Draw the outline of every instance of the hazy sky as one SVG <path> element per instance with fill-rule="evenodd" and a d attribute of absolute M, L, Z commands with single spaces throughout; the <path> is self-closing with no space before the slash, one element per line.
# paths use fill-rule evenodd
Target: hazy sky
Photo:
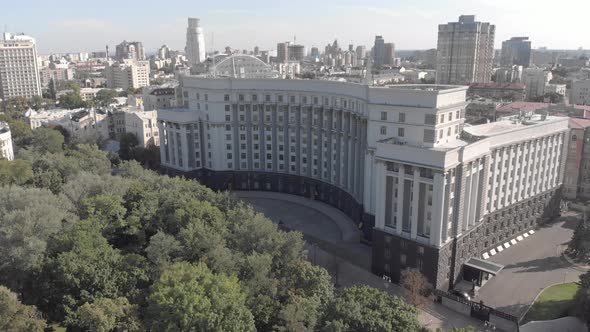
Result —
<path fill-rule="evenodd" d="M 207 50 L 221 50 L 226 46 L 241 49 L 252 49 L 256 44 L 262 49 L 275 49 L 277 42 L 291 40 L 296 36 L 297 42 L 305 45 L 323 47 L 337 37 L 340 45 L 357 44 L 371 45 L 375 34 L 382 34 L 387 42 L 396 42 L 396 49 L 424 49 L 436 47 L 438 24 L 456 20 L 460 14 L 475 14 L 480 21 L 496 24 L 496 47 L 500 47 L 501 41 L 514 36 L 530 36 L 534 47 L 564 48 L 573 49 L 582 46 L 590 48 L 589 26 L 590 0 L 404 0 L 288 0 L 263 1 L 259 0 L 161 0 L 152 2 L 148 0 L 104 0 L 84 1 L 61 0 L 57 1 L 39 0 L 1 0 L 11 3 L 0 7 L 0 27 L 7 26 L 8 31 L 23 32 L 37 38 L 40 53 L 103 50 L 107 44 L 112 48 L 123 39 L 143 41 L 147 53 L 151 52 L 164 43 L 175 49 L 183 49 L 185 41 L 186 21 L 188 16 L 200 18 L 206 35 Z"/>

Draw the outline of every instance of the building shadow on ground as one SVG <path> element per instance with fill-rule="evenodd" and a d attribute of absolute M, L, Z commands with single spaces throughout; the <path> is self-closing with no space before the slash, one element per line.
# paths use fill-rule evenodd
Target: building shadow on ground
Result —
<path fill-rule="evenodd" d="M 523 262 L 512 264 L 505 266 L 505 269 L 511 269 L 513 273 L 543 272 L 555 270 L 568 267 L 571 265 L 561 256 L 557 257 L 553 257 L 549 257 L 538 259 L 531 260 Z"/>

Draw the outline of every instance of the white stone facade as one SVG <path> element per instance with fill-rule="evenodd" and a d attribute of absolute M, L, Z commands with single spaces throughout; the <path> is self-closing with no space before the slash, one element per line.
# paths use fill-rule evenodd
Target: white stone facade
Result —
<path fill-rule="evenodd" d="M 188 24 L 187 31 L 185 52 L 189 63 L 189 66 L 193 66 L 205 61 L 206 59 L 206 51 L 203 30 L 200 26 L 200 20 L 197 18 L 188 18 Z"/>
<path fill-rule="evenodd" d="M 437 287 L 445 284 L 444 278 L 455 280 L 458 271 L 451 273 L 449 266 L 462 261 L 464 253 L 452 263 L 446 259 L 453 240 L 484 229 L 482 220 L 512 207 L 559 190 L 562 183 L 569 121 L 565 117 L 510 119 L 493 123 L 464 128 L 467 87 L 432 85 L 400 85 L 388 87 L 371 87 L 360 84 L 306 80 L 219 79 L 183 77 L 180 84 L 186 109 L 162 110 L 158 112 L 161 160 L 163 167 L 182 173 L 261 174 L 283 176 L 324 184 L 347 193 L 366 215 L 375 216 L 371 230 L 428 248 L 428 257 L 417 259 L 414 265 L 421 270 L 427 264 L 439 264 L 424 272 Z M 374 256 L 374 272 L 389 274 L 390 266 Z M 269 183 L 252 185 L 244 182 L 238 186 L 254 189 L 274 190 Z M 480 247 L 490 247 L 501 237 L 497 235 L 482 243 Z M 373 250 L 383 256 L 380 239 Z M 506 235 L 507 229 L 498 229 L 496 233 Z"/>
<path fill-rule="evenodd" d="M 108 88 L 113 89 L 121 89 L 125 91 L 130 88 L 137 89 L 143 87 L 149 86 L 150 65 L 148 61 L 124 60 L 123 62 L 114 64 L 105 68 L 106 83 Z"/>
<path fill-rule="evenodd" d="M 34 96 L 41 96 L 41 88 L 36 46 L 35 39 L 31 37 L 23 35 L 16 35 L 9 33 L 4 33 L 4 38 L 0 42 L 0 98 L 5 100 L 9 98 L 20 97 L 30 98 Z"/>
<path fill-rule="evenodd" d="M 0 159 L 13 160 L 14 158 L 14 154 L 12 141 L 11 132 L 9 127 L 7 123 L 0 122 Z"/>
<path fill-rule="evenodd" d="M 379 180 L 374 176 L 375 152 L 382 140 L 391 139 L 400 144 L 410 144 L 433 148 L 458 139 L 462 124 L 466 87 L 400 86 L 388 88 L 370 88 L 365 85 L 323 81 L 211 79 L 184 77 L 182 85 L 185 103 L 188 99 L 189 109 L 161 110 L 158 116 L 163 166 L 186 172 L 201 168 L 223 171 L 252 171 L 285 173 L 313 178 L 342 188 L 364 204 L 370 214 L 375 212 L 374 193 L 372 189 Z"/>

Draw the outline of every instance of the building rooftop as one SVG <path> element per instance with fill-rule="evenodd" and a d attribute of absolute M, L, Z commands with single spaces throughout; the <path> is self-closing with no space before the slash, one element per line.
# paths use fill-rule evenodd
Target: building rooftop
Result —
<path fill-rule="evenodd" d="M 470 85 L 470 89 L 493 89 L 514 90 L 523 90 L 525 89 L 525 85 L 521 83 L 500 83 L 490 82 L 488 83 L 473 83 Z"/>
<path fill-rule="evenodd" d="M 560 117 L 540 115 L 533 115 L 533 116 L 522 118 L 514 117 L 510 119 L 503 120 L 474 126 L 465 127 L 464 132 L 474 137 L 489 137 L 499 135 L 530 126 L 551 122 L 561 121 L 565 117 Z"/>
<path fill-rule="evenodd" d="M 10 131 L 9 125 L 8 124 L 4 122 L 0 122 L 0 134 L 2 134 Z"/>
<path fill-rule="evenodd" d="M 582 129 L 590 127 L 590 119 L 572 118 L 570 118 L 569 121 L 569 127 L 573 129 Z"/>
<path fill-rule="evenodd" d="M 432 91 L 437 91 L 450 90 L 458 88 L 460 88 L 460 86 L 454 85 L 448 85 L 428 84 L 403 84 L 399 85 L 390 85 L 386 87 L 392 89 L 407 90 L 411 90 Z"/>

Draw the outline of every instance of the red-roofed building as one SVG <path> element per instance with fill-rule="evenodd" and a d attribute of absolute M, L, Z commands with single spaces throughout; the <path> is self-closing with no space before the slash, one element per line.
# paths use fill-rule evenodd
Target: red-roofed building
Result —
<path fill-rule="evenodd" d="M 586 198 L 590 198 L 590 119 L 574 118 L 570 118 L 569 124 L 570 128 L 570 132 L 565 171 L 563 190 L 563 197 L 569 199 Z"/>
<path fill-rule="evenodd" d="M 520 83 L 498 83 L 491 82 L 487 83 L 472 83 L 468 91 L 469 95 L 495 99 L 496 100 L 517 101 L 521 101 L 525 99 L 525 86 Z"/>

